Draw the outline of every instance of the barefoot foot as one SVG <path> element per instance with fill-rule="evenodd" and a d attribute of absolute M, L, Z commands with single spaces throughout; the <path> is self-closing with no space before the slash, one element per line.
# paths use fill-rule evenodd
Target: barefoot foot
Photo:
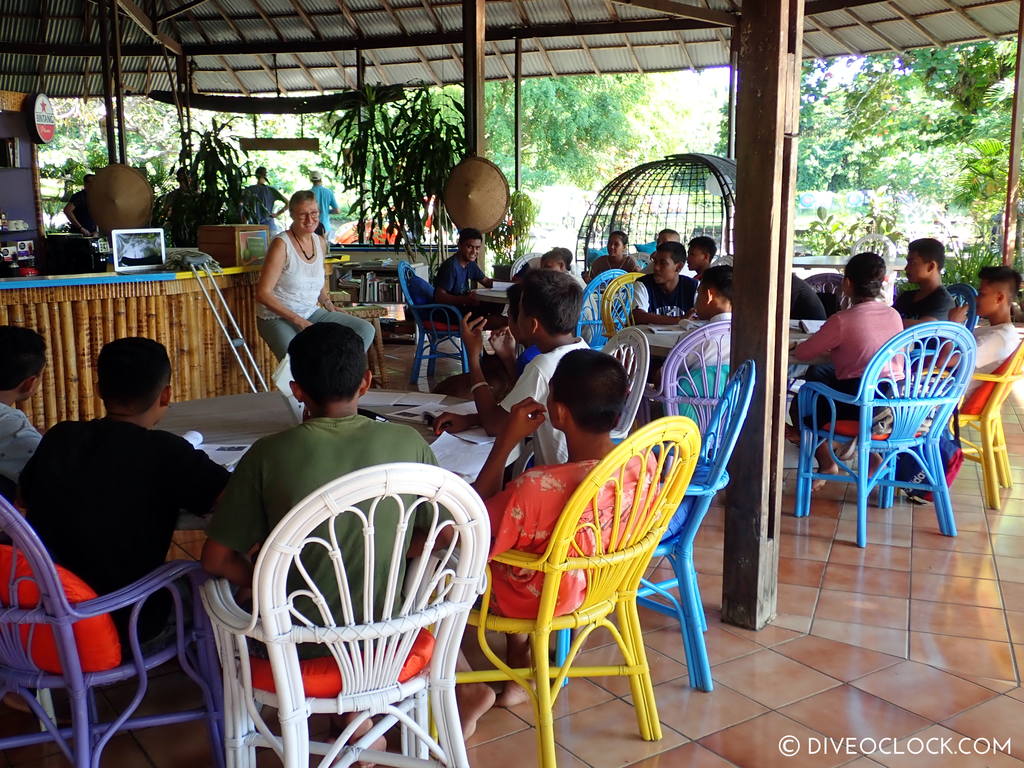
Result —
<path fill-rule="evenodd" d="M 828 481 L 824 478 L 815 478 L 812 483 L 811 488 L 812 492 L 816 492 L 822 489 Z M 838 475 L 839 471 L 838 467 L 833 465 L 831 468 L 819 468 L 817 471 L 818 474 L 834 475 Z"/>
<path fill-rule="evenodd" d="M 523 687 L 515 683 L 510 682 L 506 682 L 501 692 L 496 698 L 495 705 L 506 708 L 511 708 L 520 705 L 529 701 L 529 695 Z"/>
<path fill-rule="evenodd" d="M 479 718 L 494 706 L 496 697 L 494 690 L 488 685 L 484 683 L 471 683 L 456 685 L 456 695 L 464 739 L 468 740 L 475 732 Z"/>

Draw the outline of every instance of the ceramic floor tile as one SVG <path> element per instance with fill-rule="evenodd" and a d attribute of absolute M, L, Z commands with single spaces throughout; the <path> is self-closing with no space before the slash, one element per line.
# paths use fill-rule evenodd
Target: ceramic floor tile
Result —
<path fill-rule="evenodd" d="M 902 661 L 899 657 L 812 635 L 809 635 L 777 646 L 773 649 L 779 653 L 830 676 L 843 681 L 849 681 Z"/>
<path fill-rule="evenodd" d="M 717 666 L 714 671 L 714 678 L 742 694 L 771 708 L 776 708 L 837 685 L 838 681 L 770 650 L 766 650 Z"/>
<path fill-rule="evenodd" d="M 1010 643 L 916 632 L 910 632 L 910 658 L 941 668 L 978 676 L 1004 680 L 1017 680 Z"/>
<path fill-rule="evenodd" d="M 559 693 L 553 708 L 554 716 L 557 719 L 598 705 L 614 698 L 611 693 L 599 685 L 585 678 L 573 679 L 569 685 L 562 688 Z M 534 714 L 531 702 L 526 702 L 509 710 L 527 725 L 532 726 L 534 722 Z"/>
<path fill-rule="evenodd" d="M 810 634 L 850 644 L 902 658 L 907 658 L 909 634 L 906 629 L 897 629 L 816 618 L 812 623 Z"/>
<path fill-rule="evenodd" d="M 869 525 L 880 524 L 884 526 L 895 525 L 912 526 L 914 507 L 897 499 L 895 505 L 889 509 L 885 509 L 869 506 L 868 511 L 868 517 Z M 843 506 L 840 516 L 840 521 L 857 521 L 857 509 L 856 504 L 852 502 Z"/>
<path fill-rule="evenodd" d="M 494 707 L 483 715 L 478 721 L 477 730 L 467 742 L 467 747 L 471 749 L 485 743 L 528 729 L 529 724 L 512 712 L 507 709 L 499 707 Z"/>
<path fill-rule="evenodd" d="M 1024 536 L 1019 536 L 1004 534 L 993 534 L 991 537 L 993 554 L 1018 558 L 1024 557 Z"/>
<path fill-rule="evenodd" d="M 723 570 L 723 551 L 720 549 L 715 549 L 696 546 L 693 549 L 694 564 L 698 573 L 718 574 L 722 574 Z"/>
<path fill-rule="evenodd" d="M 1002 608 L 1002 600 L 1000 583 L 993 580 L 951 576 L 939 574 L 913 573 L 911 581 L 911 598 L 915 600 L 925 600 L 966 605 L 976 605 L 989 608 Z M 1022 585 L 1021 595 L 1024 602 L 1024 585 Z"/>
<path fill-rule="evenodd" d="M 780 556 L 820 561 L 827 561 L 833 540 L 829 539 L 803 536 L 794 534 L 782 534 L 779 549 Z"/>
<path fill-rule="evenodd" d="M 1005 754 L 991 754 L 979 755 L 958 753 L 956 749 L 962 736 L 937 724 L 912 736 L 897 742 L 894 747 L 888 747 L 884 752 L 880 750 L 872 754 L 872 758 L 889 768 L 1022 768 L 1023 763 Z"/>
<path fill-rule="evenodd" d="M 935 530 L 916 528 L 913 535 L 913 544 L 914 548 L 945 550 L 978 554 L 992 554 L 992 546 L 987 532 L 981 531 L 958 530 L 958 536 L 945 536 Z"/>
<path fill-rule="evenodd" d="M 910 629 L 915 631 L 999 641 L 1009 641 L 1005 616 L 1002 609 L 947 603 L 911 600 Z"/>
<path fill-rule="evenodd" d="M 912 528 L 908 525 L 886 525 L 882 523 L 877 523 L 869 520 L 867 528 L 867 541 L 869 545 L 879 544 L 900 547 L 910 547 L 912 542 Z M 856 542 L 856 519 L 846 520 L 840 519 L 835 536 L 836 541 Z"/>
<path fill-rule="evenodd" d="M 606 768 L 616 768 L 629 765 L 641 759 L 665 752 L 685 743 L 688 739 L 670 728 L 664 726 L 662 740 L 651 742 L 643 741 L 638 734 L 635 709 L 621 700 L 612 700 L 594 708 L 562 718 L 555 722 L 555 739 L 558 744 L 589 765 L 600 765 Z"/>
<path fill-rule="evenodd" d="M 962 553 L 949 551 L 920 549 L 913 549 L 912 572 L 919 572 L 952 575 L 964 577 L 992 579 L 996 578 L 995 559 L 990 555 Z"/>
<path fill-rule="evenodd" d="M 854 681 L 852 685 L 934 722 L 942 720 L 994 697 L 994 692 L 926 664 L 912 661 L 905 661 Z"/>
<path fill-rule="evenodd" d="M 789 614 L 799 616 L 812 616 L 818 598 L 819 590 L 815 587 L 784 584 L 778 584 L 777 609 L 780 614 Z"/>
<path fill-rule="evenodd" d="M 906 572 L 859 566 L 846 565 L 838 563 L 829 563 L 826 568 L 822 585 L 824 589 L 901 598 L 908 598 L 910 590 L 910 574 Z"/>
<path fill-rule="evenodd" d="M 775 712 L 770 712 L 756 718 L 710 735 L 700 740 L 701 745 L 720 755 L 739 768 L 829 768 L 851 760 L 849 756 L 808 754 L 809 740 L 822 738 L 821 734 L 805 727 L 793 720 Z M 794 741 L 785 743 L 801 748 L 797 754 L 783 754 L 778 747 L 784 737 L 789 737 Z"/>
<path fill-rule="evenodd" d="M 988 512 L 988 523 L 989 531 L 993 534 L 1024 536 L 1024 517 L 1013 515 L 1005 515 L 993 512 Z"/>
<path fill-rule="evenodd" d="M 1002 556 L 996 556 L 995 560 L 998 573 L 998 578 L 1002 581 L 1006 581 L 1018 583 L 1024 583 L 1024 558 L 1018 558 Z"/>
<path fill-rule="evenodd" d="M 1005 615 L 1010 632 L 1011 640 L 1015 643 L 1020 644 L 1024 644 L 1024 612 L 1014 611 L 1007 611 Z"/>
<path fill-rule="evenodd" d="M 1024 702 L 1005 696 L 998 696 L 974 708 L 943 721 L 943 725 L 957 732 L 973 738 L 985 738 L 1012 739 L 1011 754 L 1019 760 L 1024 760 L 1024 742 L 1021 738 L 1021 725 L 1024 721 Z"/>
<path fill-rule="evenodd" d="M 807 698 L 778 711 L 812 729 L 834 738 L 853 737 L 857 739 L 892 737 L 899 738 L 931 725 L 930 721 L 852 686 L 844 685 Z"/>
<path fill-rule="evenodd" d="M 201 722 L 188 722 L 135 731 L 133 734 L 157 768 L 167 768 L 182 766 L 212 765 L 211 747 L 207 729 Z"/>
<path fill-rule="evenodd" d="M 966 509 L 954 504 L 956 525 L 959 532 L 988 532 L 988 527 L 987 517 L 983 509 Z M 929 530 L 938 533 L 938 528 L 936 515 L 933 506 L 923 506 L 913 509 L 913 527 Z"/>
<path fill-rule="evenodd" d="M 830 539 L 834 537 L 837 525 L 836 519 L 818 515 L 815 509 L 810 515 L 798 518 L 791 515 L 783 515 L 781 522 L 781 531 L 787 535 L 809 536 Z"/>
<path fill-rule="evenodd" d="M 882 545 L 873 545 L 869 547 L 861 548 L 850 542 L 835 542 L 828 557 L 829 563 L 834 563 L 881 568 L 890 570 L 911 571 L 911 550 L 903 547 L 894 547 Z"/>
<path fill-rule="evenodd" d="M 704 634 L 705 642 L 710 662 L 714 665 L 760 650 L 762 646 L 726 631 L 720 626 L 711 625 Z M 685 656 L 680 631 L 673 627 L 645 634 L 644 641 L 647 646 L 685 665 Z"/>
<path fill-rule="evenodd" d="M 685 664 L 649 648 L 647 655 L 652 681 L 656 684 L 687 675 Z M 581 666 L 603 666 L 624 664 L 622 655 L 616 644 L 609 644 L 593 650 L 583 652 L 578 655 L 575 664 Z M 616 696 L 628 695 L 631 691 L 628 677 L 595 677 L 587 678 Z M 682 658 L 681 654 L 676 658 Z"/>
<path fill-rule="evenodd" d="M 1008 610 L 1024 611 L 1024 583 L 1006 582 L 1000 582 L 1000 589 L 1002 593 L 1004 607 Z"/>
<path fill-rule="evenodd" d="M 660 720 L 687 737 L 695 740 L 761 714 L 767 711 L 764 706 L 716 681 L 714 691 L 705 692 L 692 688 L 686 678 L 668 682 L 655 687 Z"/>
<path fill-rule="evenodd" d="M 908 617 L 908 599 L 823 589 L 815 613 L 815 618 L 853 623 L 897 629 L 906 629 Z"/>
<path fill-rule="evenodd" d="M 700 745 L 693 742 L 633 764 L 632 768 L 733 768 L 732 764 Z"/>
<path fill-rule="evenodd" d="M 469 750 L 468 757 L 471 766 L 500 768 L 516 766 L 537 765 L 537 740 L 536 731 L 531 728 L 506 737 L 494 740 Z M 558 768 L 588 768 L 587 764 L 568 752 L 556 743 L 556 757 Z"/>
<path fill-rule="evenodd" d="M 764 647 L 772 647 L 800 636 L 805 633 L 795 631 L 772 624 L 767 625 L 760 630 L 755 631 L 720 622 L 721 628 L 737 636 L 754 642 Z M 709 616 L 708 621 L 710 626 L 713 619 Z"/>
<path fill-rule="evenodd" d="M 779 557 L 779 583 L 784 584 L 795 584 L 795 585 L 816 587 L 820 586 L 822 577 L 826 564 L 819 561 L 806 560 L 784 557 Z"/>

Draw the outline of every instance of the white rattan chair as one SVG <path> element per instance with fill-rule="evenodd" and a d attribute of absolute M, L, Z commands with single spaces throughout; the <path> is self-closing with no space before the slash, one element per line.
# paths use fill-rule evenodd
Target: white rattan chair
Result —
<path fill-rule="evenodd" d="M 256 747 L 270 747 L 288 768 L 309 767 L 311 754 L 324 756 L 315 766 L 343 768 L 359 760 L 396 766 L 439 765 L 469 768 L 455 697 L 455 665 L 469 610 L 483 588 L 490 533 L 487 513 L 480 498 L 466 482 L 442 468 L 412 463 L 395 463 L 359 470 L 329 483 L 300 501 L 271 532 L 255 564 L 251 615 L 238 607 L 226 580 L 212 580 L 204 586 L 203 599 L 213 623 L 224 673 L 227 766 L 256 767 Z M 308 717 L 317 713 L 357 713 L 336 740 L 323 742 L 310 740 Z M 368 749 L 381 735 L 394 726 L 401 726 L 403 755 Z M 429 628 L 435 644 L 424 669 L 411 677 L 402 674 L 408 660 L 428 655 L 420 642 Z M 334 678 L 335 689 L 310 696 L 312 663 L 319 664 L 318 682 L 325 667 Z M 407 562 L 407 537 L 414 528 L 426 535 L 425 555 Z M 253 672 L 265 678 L 266 662 L 255 655 L 253 643 L 265 645 L 273 685 L 253 686 Z M 321 645 L 322 659 L 299 661 L 299 644 Z M 384 605 L 375 606 L 372 595 L 381 573 L 386 573 Z M 345 537 L 351 554 L 353 537 L 361 537 L 358 562 L 344 561 Z M 261 715 L 262 704 L 277 708 L 277 733 Z M 397 532 L 394 548 L 376 538 L 378 531 Z M 369 718 L 377 718 L 368 733 L 352 736 Z M 428 718 L 428 699 L 437 736 L 432 738 Z M 336 588 L 340 598 L 335 605 L 324 596 Z"/>
<path fill-rule="evenodd" d="M 649 371 L 650 357 L 649 343 L 643 331 L 635 327 L 627 327 L 620 331 L 606 343 L 602 351 L 614 357 L 623 365 L 629 378 L 629 392 L 618 424 L 611 434 L 612 439 L 619 440 L 628 437 L 644 394 Z"/>

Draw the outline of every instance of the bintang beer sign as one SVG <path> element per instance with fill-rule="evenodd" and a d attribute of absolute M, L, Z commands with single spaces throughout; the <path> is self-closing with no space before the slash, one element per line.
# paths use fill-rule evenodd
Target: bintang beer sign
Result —
<path fill-rule="evenodd" d="M 55 116 L 51 102 L 48 96 L 43 93 L 39 93 L 29 97 L 26 101 L 29 112 L 27 116 L 31 138 L 35 143 L 44 144 L 48 143 L 54 138 L 56 126 Z"/>

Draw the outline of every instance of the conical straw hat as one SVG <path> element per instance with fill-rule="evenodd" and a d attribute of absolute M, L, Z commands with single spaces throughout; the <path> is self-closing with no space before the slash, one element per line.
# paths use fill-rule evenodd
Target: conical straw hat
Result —
<path fill-rule="evenodd" d="M 152 210 L 153 198 L 152 188 L 144 175 L 136 169 L 120 164 L 112 164 L 98 171 L 91 183 L 87 193 L 87 202 L 89 211 L 101 232 L 109 232 L 114 229 L 128 229 L 148 227 Z"/>
<path fill-rule="evenodd" d="M 502 172 L 495 164 L 481 157 L 473 156 L 462 160 L 453 170 L 445 187 L 444 200 L 448 214 L 459 229 L 470 227 L 485 233 L 490 232 L 504 220 L 509 202 L 509 185 Z"/>

